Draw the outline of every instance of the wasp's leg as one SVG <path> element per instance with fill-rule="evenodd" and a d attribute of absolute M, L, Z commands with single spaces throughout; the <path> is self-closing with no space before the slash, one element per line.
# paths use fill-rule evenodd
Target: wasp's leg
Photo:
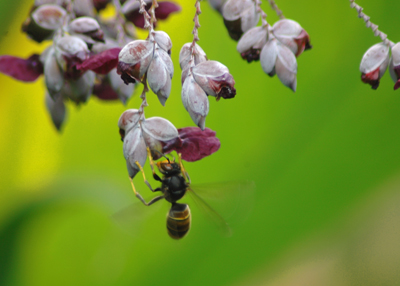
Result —
<path fill-rule="evenodd" d="M 146 179 L 144 171 L 142 167 L 138 161 L 135 162 L 136 164 L 139 168 L 143 176 L 144 181 L 149 188 L 152 192 L 158 191 L 162 190 L 159 188 L 153 189 L 150 184 Z"/>
<path fill-rule="evenodd" d="M 190 185 L 191 181 L 189 174 L 186 171 L 183 165 L 181 157 L 181 153 L 178 153 L 179 159 L 179 166 L 180 164 L 181 171 L 185 179 L 185 180 L 189 182 Z"/>
<path fill-rule="evenodd" d="M 134 186 L 132 178 L 129 177 L 129 178 L 131 182 L 132 188 L 136 197 L 145 205 L 148 206 L 154 203 L 159 200 L 164 198 L 163 194 L 162 196 L 160 196 L 156 197 L 152 199 L 152 200 L 147 203 L 146 202 L 142 196 L 137 192 Z"/>
<path fill-rule="evenodd" d="M 152 157 L 151 152 L 149 147 L 147 147 L 147 151 L 150 163 L 151 169 L 152 169 L 153 177 L 156 180 L 162 182 L 162 180 L 155 172 L 154 167 L 154 163 Z"/>

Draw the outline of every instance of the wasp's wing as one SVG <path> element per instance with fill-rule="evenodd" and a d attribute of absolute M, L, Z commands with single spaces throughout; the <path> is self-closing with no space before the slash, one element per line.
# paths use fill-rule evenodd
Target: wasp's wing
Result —
<path fill-rule="evenodd" d="M 196 204 L 214 223 L 224 234 L 229 235 L 232 233 L 230 226 L 242 221 L 246 219 L 252 209 L 254 202 L 254 191 L 255 187 L 254 182 L 248 181 L 229 181 L 231 182 L 209 183 L 207 184 L 191 185 L 188 193 Z"/>
<path fill-rule="evenodd" d="M 119 227 L 124 231 L 128 233 L 133 236 L 141 235 L 140 234 L 145 226 L 152 222 L 155 213 L 160 214 L 160 209 L 164 209 L 164 213 L 162 216 L 163 219 L 166 211 L 167 212 L 168 207 L 165 200 L 160 201 L 148 206 L 143 205 L 137 198 L 133 198 L 137 201 L 123 208 L 115 213 L 111 216 L 111 220 Z M 165 224 L 164 219 L 161 223 Z M 150 201 L 147 198 L 146 201 Z"/>

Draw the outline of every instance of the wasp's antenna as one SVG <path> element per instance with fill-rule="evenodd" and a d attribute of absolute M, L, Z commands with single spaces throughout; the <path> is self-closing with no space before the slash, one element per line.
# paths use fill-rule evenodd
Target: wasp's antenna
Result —
<path fill-rule="evenodd" d="M 169 159 L 166 155 L 161 152 L 157 150 L 152 150 L 152 151 L 157 153 L 163 157 L 166 158 L 169 163 L 171 163 Z M 148 147 L 147 147 L 148 149 L 150 148 Z"/>

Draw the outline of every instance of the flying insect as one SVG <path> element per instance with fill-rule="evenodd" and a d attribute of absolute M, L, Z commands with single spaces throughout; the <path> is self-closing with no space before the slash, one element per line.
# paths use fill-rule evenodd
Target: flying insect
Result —
<path fill-rule="evenodd" d="M 193 191 L 190 186 L 191 183 L 190 178 L 183 166 L 180 153 L 179 155 L 179 162 L 175 162 L 175 159 L 171 160 L 163 154 L 160 153 L 166 160 L 155 162 L 159 172 L 163 175 L 161 179 L 156 173 L 154 169 L 154 163 L 152 158 L 150 149 L 148 147 L 147 150 L 154 179 L 161 182 L 161 187 L 154 189 L 146 179 L 144 171 L 141 165 L 136 160 L 136 164 L 139 168 L 146 184 L 152 192 L 159 192 L 163 193 L 147 202 L 144 199 L 135 189 L 132 179 L 130 178 L 133 190 L 136 196 L 144 205 L 149 206 L 158 201 L 164 199 L 172 204 L 167 215 L 167 230 L 170 237 L 174 239 L 182 239 L 188 232 L 191 225 L 191 214 L 189 205 L 180 203 L 177 202 L 188 192 L 192 193 L 193 197 L 203 208 L 207 209 L 208 213 L 212 213 L 213 218 L 219 226 L 222 226 L 222 228 L 229 229 L 229 227 L 222 217 L 216 212 Z"/>

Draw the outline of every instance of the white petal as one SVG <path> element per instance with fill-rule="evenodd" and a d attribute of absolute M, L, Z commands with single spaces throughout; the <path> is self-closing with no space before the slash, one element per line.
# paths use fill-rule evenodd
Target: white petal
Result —
<path fill-rule="evenodd" d="M 52 98 L 55 99 L 59 94 L 64 84 L 64 77 L 55 57 L 54 50 L 55 49 L 51 49 L 48 53 L 44 63 L 44 74 L 46 86 L 49 93 Z"/>
<path fill-rule="evenodd" d="M 127 165 L 129 176 L 133 178 L 139 170 L 138 166 L 135 164 L 137 160 L 143 167 L 147 158 L 147 151 L 145 142 L 140 128 L 135 127 L 132 131 L 126 134 L 123 145 L 123 150 L 124 156 L 127 162 Z"/>
<path fill-rule="evenodd" d="M 178 137 L 178 132 L 174 125 L 169 121 L 163 118 L 159 117 L 152 117 L 142 121 L 141 125 L 143 132 L 145 132 L 153 137 L 154 139 L 162 141 L 167 141 L 175 138 Z"/>
<path fill-rule="evenodd" d="M 162 49 L 167 52 L 168 52 L 171 50 L 172 46 L 172 42 L 168 34 L 163 31 L 153 31 L 154 39 L 161 49 Z"/>
<path fill-rule="evenodd" d="M 399 66 L 400 64 L 400 42 L 398 43 L 397 43 L 391 48 L 393 61 L 393 65 L 395 66 Z"/>
<path fill-rule="evenodd" d="M 238 42 L 237 47 L 237 51 L 240 53 L 246 52 L 252 48 L 257 49 L 261 49 L 265 44 L 267 40 L 267 30 L 264 28 L 260 26 L 256 27 L 254 27 L 249 30 L 245 33 L 243 35 Z"/>
<path fill-rule="evenodd" d="M 278 55 L 275 67 L 276 73 L 281 82 L 286 86 L 290 88 L 294 91 L 296 91 L 297 79 L 296 80 L 297 68 L 297 64 L 296 57 L 290 49 L 284 45 L 278 44 Z"/>
<path fill-rule="evenodd" d="M 125 130 L 125 136 L 131 130 L 135 127 L 138 127 L 138 124 L 141 116 L 139 114 L 137 109 L 129 109 L 122 113 L 122 114 L 119 119 L 118 123 L 118 127 L 121 129 Z"/>
<path fill-rule="evenodd" d="M 369 48 L 365 54 L 363 56 L 360 66 L 360 71 L 365 74 L 366 74 L 375 70 L 379 67 L 385 71 L 387 67 L 389 60 L 389 47 L 382 43 L 378 43 Z"/>
<path fill-rule="evenodd" d="M 270 74 L 274 69 L 278 53 L 277 43 L 277 39 L 272 39 L 267 42 L 262 49 L 260 55 L 260 63 L 264 72 L 268 74 Z"/>

